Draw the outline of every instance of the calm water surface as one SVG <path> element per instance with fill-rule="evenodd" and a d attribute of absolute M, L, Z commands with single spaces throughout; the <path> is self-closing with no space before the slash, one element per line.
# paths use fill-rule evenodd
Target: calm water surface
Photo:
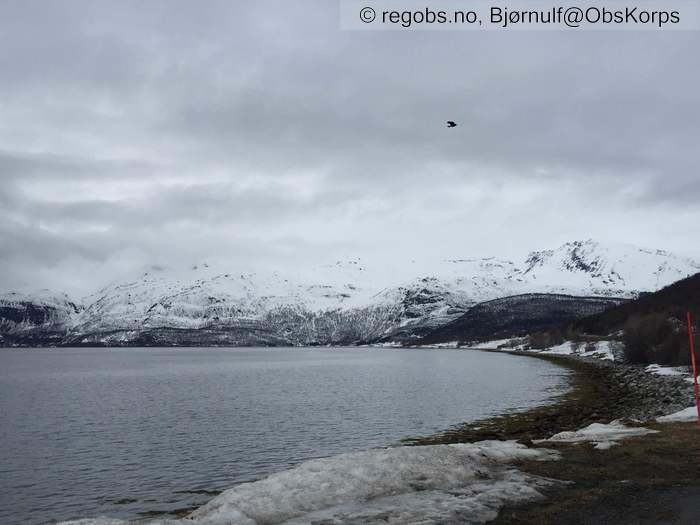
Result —
<path fill-rule="evenodd" d="M 464 350 L 334 349 L 62 349 L 0 350 L 0 524 L 43 524 L 55 520 L 103 515 L 134 518 L 203 503 L 212 497 L 207 493 L 283 470 L 304 460 L 396 443 L 403 438 L 435 433 L 457 423 L 545 403 L 567 388 L 567 372 L 545 361 L 524 357 Z"/>

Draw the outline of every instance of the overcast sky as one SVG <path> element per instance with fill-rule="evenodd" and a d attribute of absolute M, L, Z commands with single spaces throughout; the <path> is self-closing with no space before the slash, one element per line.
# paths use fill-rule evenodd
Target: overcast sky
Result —
<path fill-rule="evenodd" d="M 700 132 L 700 32 L 516 32 L 341 32 L 336 1 L 198 1 L 0 0 L 0 290 L 47 286 L 81 295 L 113 278 L 150 264 L 179 264 L 217 258 L 240 264 L 298 265 L 352 255 L 391 265 L 421 254 L 451 257 L 516 256 L 576 239 L 620 241 L 699 256 L 700 186 L 698 163 Z M 448 118 L 460 124 L 455 130 L 444 127 Z"/>

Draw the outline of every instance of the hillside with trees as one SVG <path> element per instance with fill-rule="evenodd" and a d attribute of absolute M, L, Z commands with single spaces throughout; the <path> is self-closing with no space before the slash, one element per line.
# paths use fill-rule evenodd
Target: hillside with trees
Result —
<path fill-rule="evenodd" d="M 686 320 L 686 312 L 690 311 L 697 328 L 700 312 L 700 272 L 653 293 L 642 294 L 638 299 L 613 306 L 599 313 L 583 318 L 572 323 L 569 332 L 575 337 L 598 336 L 613 336 L 624 341 L 626 359 L 634 363 L 655 363 L 673 365 L 683 365 L 689 363 L 689 353 Z"/>

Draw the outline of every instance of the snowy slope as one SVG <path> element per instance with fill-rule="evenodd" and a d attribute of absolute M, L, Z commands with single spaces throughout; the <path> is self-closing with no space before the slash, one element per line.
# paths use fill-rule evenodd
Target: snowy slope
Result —
<path fill-rule="evenodd" d="M 429 265 L 398 264 L 396 269 L 370 264 L 360 259 L 344 260 L 309 268 L 273 271 L 234 268 L 225 263 L 205 263 L 180 269 L 155 267 L 130 280 L 113 283 L 83 301 L 84 309 L 61 318 L 70 329 L 68 342 L 108 344 L 348 344 L 381 341 L 416 339 L 460 317 L 475 304 L 510 296 L 531 293 L 630 298 L 643 291 L 653 291 L 700 270 L 700 263 L 663 252 L 627 246 L 578 241 L 566 244 L 554 250 L 531 252 L 521 263 L 494 259 L 457 259 L 437 261 Z M 429 267 L 430 271 L 410 277 L 413 267 Z M 45 304 L 47 299 L 39 297 L 36 304 Z"/>
<path fill-rule="evenodd" d="M 80 309 L 67 295 L 46 290 L 39 290 L 31 293 L 11 293 L 0 294 L 0 344 L 10 344 L 14 343 L 29 344 L 52 342 L 58 342 L 66 335 L 68 331 L 78 320 Z"/>
<path fill-rule="evenodd" d="M 650 250 L 623 244 L 603 244 L 590 240 L 585 242 L 579 241 L 565 244 L 556 250 L 533 252 L 528 256 L 518 273 L 532 287 L 542 286 L 541 291 L 597 295 L 609 295 L 621 297 L 630 297 L 642 291 L 654 291 L 700 271 L 700 264 L 690 259 L 676 256 L 660 250 Z"/>

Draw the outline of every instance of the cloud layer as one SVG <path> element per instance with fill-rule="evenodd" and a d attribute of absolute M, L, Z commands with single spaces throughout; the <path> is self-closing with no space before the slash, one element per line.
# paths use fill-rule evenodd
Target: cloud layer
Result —
<path fill-rule="evenodd" d="M 700 107 L 697 102 L 699 32 L 583 33 L 356 32 L 339 31 L 337 3 L 320 0 L 295 2 L 149 1 L 7 0 L 0 2 L 0 267 L 0 290 L 50 286 L 80 294 L 142 265 L 187 263 L 216 256 L 238 264 L 306 264 L 315 260 L 360 255 L 388 267 L 414 256 L 507 256 L 581 237 L 623 241 L 698 255 L 700 249 L 688 244 L 700 216 L 700 179 L 697 172 Z M 451 131 L 443 126 L 448 118 L 461 124 Z"/>

